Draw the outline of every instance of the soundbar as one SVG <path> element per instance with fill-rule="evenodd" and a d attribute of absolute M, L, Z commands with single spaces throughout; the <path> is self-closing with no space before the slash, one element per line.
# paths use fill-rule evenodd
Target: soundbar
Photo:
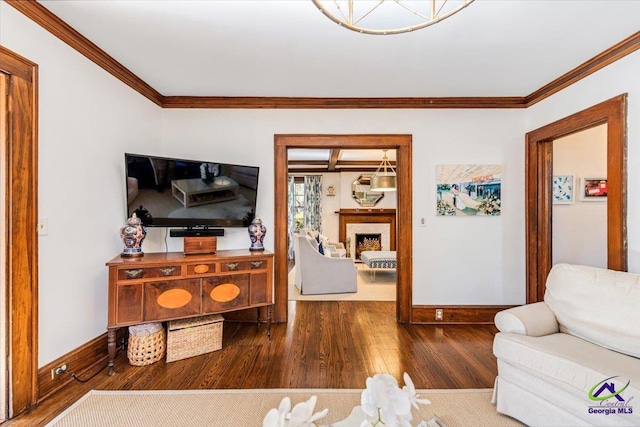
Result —
<path fill-rule="evenodd" d="M 191 229 L 170 229 L 170 237 L 188 237 L 211 236 L 224 236 L 224 229 L 220 228 L 195 228 Z"/>

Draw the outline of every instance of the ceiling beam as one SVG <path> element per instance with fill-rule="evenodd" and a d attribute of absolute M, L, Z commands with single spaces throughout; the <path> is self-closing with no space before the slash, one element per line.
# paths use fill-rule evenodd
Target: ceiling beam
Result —
<path fill-rule="evenodd" d="M 338 161 L 340 154 L 341 150 L 338 148 L 334 148 L 330 150 L 330 154 L 328 166 L 328 170 L 331 171 L 335 171 Z"/>
<path fill-rule="evenodd" d="M 289 166 L 294 165 L 322 165 L 326 166 L 329 162 L 326 160 L 289 160 L 288 163 Z"/>
<path fill-rule="evenodd" d="M 372 166 L 376 167 L 381 164 L 382 160 L 346 160 L 344 161 L 340 160 L 337 165 L 338 167 L 359 166 Z M 389 161 L 390 164 L 395 167 L 397 163 L 394 161 Z"/>

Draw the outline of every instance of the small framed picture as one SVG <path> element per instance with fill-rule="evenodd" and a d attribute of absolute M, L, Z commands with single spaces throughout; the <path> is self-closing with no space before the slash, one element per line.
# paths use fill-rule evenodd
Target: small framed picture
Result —
<path fill-rule="evenodd" d="M 574 203 L 575 195 L 574 191 L 575 185 L 575 179 L 573 175 L 554 175 L 552 180 L 553 190 L 552 194 L 553 204 L 570 204 Z"/>
<path fill-rule="evenodd" d="M 580 190 L 581 194 L 581 201 L 606 201 L 607 199 L 608 191 L 607 178 L 582 178 Z"/>

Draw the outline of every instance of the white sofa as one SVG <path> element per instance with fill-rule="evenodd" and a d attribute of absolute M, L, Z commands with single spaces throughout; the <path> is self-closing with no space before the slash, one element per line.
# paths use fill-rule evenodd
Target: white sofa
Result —
<path fill-rule="evenodd" d="M 511 416 L 529 425 L 565 426 L 598 425 L 640 426 L 640 275 L 577 265 L 556 264 L 547 279 L 544 301 L 510 309 L 497 313 L 495 323 L 500 332 L 495 335 L 493 350 L 497 358 L 498 370 L 494 391 L 494 399 L 498 412 Z"/>

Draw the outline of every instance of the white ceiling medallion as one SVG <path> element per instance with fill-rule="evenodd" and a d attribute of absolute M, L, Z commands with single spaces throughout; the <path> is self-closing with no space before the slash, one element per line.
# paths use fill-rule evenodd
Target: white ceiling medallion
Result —
<path fill-rule="evenodd" d="M 413 31 L 430 26 L 447 18 L 469 5 L 474 0 L 333 0 L 312 0 L 322 13 L 341 26 L 360 33 L 379 35 L 397 34 Z"/>

